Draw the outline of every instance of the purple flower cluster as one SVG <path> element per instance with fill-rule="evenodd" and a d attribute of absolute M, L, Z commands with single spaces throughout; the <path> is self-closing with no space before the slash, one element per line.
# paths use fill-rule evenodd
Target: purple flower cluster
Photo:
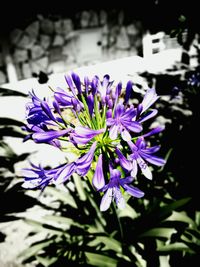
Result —
<path fill-rule="evenodd" d="M 198 72 L 194 73 L 188 78 L 188 85 L 192 87 L 198 87 L 199 89 L 200 85 L 200 73 Z"/>
<path fill-rule="evenodd" d="M 124 91 L 120 82 L 114 87 L 114 82 L 110 80 L 109 75 L 105 75 L 102 81 L 96 76 L 91 80 L 86 76 L 83 83 L 77 74 L 73 73 L 65 77 L 67 85 L 66 90 L 59 88 L 55 91 L 51 101 L 42 100 L 37 97 L 34 92 L 30 93 L 33 102 L 27 104 L 26 111 L 27 124 L 24 128 L 28 133 L 26 140 L 31 139 L 36 143 L 46 143 L 61 148 L 64 141 L 72 144 L 78 155 L 76 161 L 70 162 L 49 170 L 44 169 L 40 166 L 32 165 L 31 169 L 25 169 L 24 174 L 25 180 L 22 187 L 33 189 L 38 188 L 44 189 L 48 184 L 58 184 L 67 182 L 74 173 L 86 178 L 89 172 L 93 172 L 92 184 L 94 189 L 102 193 L 103 195 L 100 206 L 101 211 L 108 210 L 113 199 L 119 208 L 125 207 L 124 191 L 134 197 L 139 198 L 143 197 L 144 193 L 139 189 L 133 186 L 132 183 L 137 177 L 138 173 L 138 166 L 144 176 L 149 179 L 152 179 L 152 173 L 148 163 L 158 166 L 163 166 L 166 160 L 154 155 L 161 148 L 158 146 L 150 146 L 146 138 L 160 132 L 164 129 L 160 127 L 152 129 L 148 133 L 143 133 L 143 123 L 153 117 L 157 114 L 157 110 L 150 108 L 158 98 L 154 89 L 148 89 L 140 104 L 135 106 L 131 102 L 130 96 L 133 84 L 129 80 Z"/>

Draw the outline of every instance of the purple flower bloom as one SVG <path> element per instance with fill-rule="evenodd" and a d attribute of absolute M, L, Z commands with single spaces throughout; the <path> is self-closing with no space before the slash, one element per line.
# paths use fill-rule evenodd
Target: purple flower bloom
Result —
<path fill-rule="evenodd" d="M 129 100 L 131 95 L 133 85 L 132 81 L 128 81 L 126 86 L 125 99 L 124 103 L 126 103 L 124 104 L 128 103 Z"/>
<path fill-rule="evenodd" d="M 44 170 L 40 165 L 38 166 L 32 164 L 30 165 L 34 168 L 30 169 L 23 169 L 23 175 L 25 178 L 25 180 L 23 184 L 22 183 L 22 187 L 31 189 L 40 188 L 43 190 L 47 185 L 52 184 L 54 177 L 54 176 L 57 171 L 56 169 L 48 170 Z"/>
<path fill-rule="evenodd" d="M 144 114 L 143 115 L 143 116 L 138 119 L 138 122 L 141 123 L 146 121 L 150 119 L 155 116 L 158 112 L 156 109 L 153 109 L 149 111 Z"/>
<path fill-rule="evenodd" d="M 34 91 L 30 92 L 29 91 L 29 95 L 32 99 L 32 102 L 27 103 L 26 108 L 26 118 L 28 123 L 30 124 L 37 125 L 43 122 L 49 121 L 51 120 L 43 110 L 41 106 L 42 100 L 37 97 L 34 92 Z"/>
<path fill-rule="evenodd" d="M 78 156 L 76 161 L 61 165 L 51 170 L 47 170 L 32 164 L 32 169 L 25 169 L 25 181 L 22 187 L 29 188 L 39 188 L 43 189 L 50 184 L 58 184 L 67 182 L 74 172 L 83 177 L 86 176 L 89 170 L 95 168 L 93 178 L 91 182 L 95 190 L 104 192 L 100 206 L 101 211 L 107 210 L 113 199 L 119 208 L 123 208 L 125 204 L 122 192 L 126 191 L 130 195 L 139 198 L 144 196 L 144 193 L 137 188 L 133 187 L 131 184 L 137 174 L 138 164 L 146 178 L 152 179 L 152 174 L 146 162 L 161 166 L 166 162 L 153 154 L 159 150 L 159 146 L 149 147 L 143 139 L 163 131 L 163 127 L 158 127 L 145 133 L 139 134 L 143 128 L 141 124 L 157 114 L 157 109 L 149 109 L 158 98 L 155 89 L 148 89 L 141 103 L 136 108 L 129 102 L 132 90 L 133 83 L 130 81 L 127 82 L 124 100 L 122 98 L 122 84 L 120 81 L 115 87 L 108 74 L 104 76 L 102 81 L 95 75 L 91 80 L 85 76 L 83 83 L 78 75 L 72 72 L 71 75 L 64 76 L 69 89 L 65 90 L 58 88 L 54 93 L 52 102 L 37 97 L 34 92 L 30 94 L 32 98 L 32 103 L 27 104 L 27 118 L 28 124 L 24 128 L 28 133 L 26 140 L 31 139 L 37 143 L 47 143 L 62 148 L 61 146 L 64 142 L 71 142 L 74 146 L 73 150 L 76 150 Z M 121 166 L 126 178 L 121 178 L 121 173 L 117 168 Z M 74 119 L 68 117 L 68 114 L 74 115 Z M 137 140 L 135 144 L 130 140 Z M 68 149 L 67 145 L 62 149 Z M 124 141 L 128 142 L 128 147 Z"/>
<path fill-rule="evenodd" d="M 105 184 L 105 180 L 104 176 L 103 169 L 102 154 L 100 154 L 98 160 L 95 172 L 93 178 L 92 183 L 95 189 L 98 190 L 102 189 L 103 188 Z"/>
<path fill-rule="evenodd" d="M 47 185 L 52 184 L 58 184 L 63 183 L 72 175 L 75 170 L 76 166 L 74 162 L 68 164 L 54 168 L 55 169 L 47 170 L 43 169 L 40 165 L 38 166 L 37 166 L 33 164 L 30 165 L 34 168 L 30 169 L 23 169 L 23 176 L 25 177 L 25 181 L 22 185 L 22 187 L 31 189 L 38 188 L 44 189 Z"/>
<path fill-rule="evenodd" d="M 159 133 L 163 131 L 165 128 L 164 126 L 158 126 L 158 127 L 152 129 L 147 133 L 142 135 L 144 136 L 141 137 L 145 138 L 143 137 L 148 137 Z"/>
<path fill-rule="evenodd" d="M 115 102 L 114 106 L 116 106 L 117 103 L 120 95 L 121 93 L 122 87 L 122 83 L 121 82 L 119 83 L 118 84 L 116 87 L 114 98 L 115 98 Z"/>
<path fill-rule="evenodd" d="M 82 102 L 78 99 L 77 99 L 76 95 L 72 95 L 71 93 L 67 92 L 64 90 L 60 88 L 54 93 L 54 97 L 59 105 L 62 107 L 70 108 L 74 108 L 74 110 L 79 112 L 83 107 L 83 106 Z"/>
<path fill-rule="evenodd" d="M 191 86 L 193 86 L 200 87 L 200 73 L 197 72 L 197 73 L 192 74 L 191 77 L 189 77 L 188 81 L 188 85 Z"/>
<path fill-rule="evenodd" d="M 59 87 L 55 93 L 54 92 L 54 97 L 60 106 L 67 107 L 72 107 L 72 99 L 74 96 L 64 90 L 60 88 Z"/>
<path fill-rule="evenodd" d="M 106 95 L 110 93 L 111 87 L 114 81 L 110 81 L 110 77 L 109 75 L 105 75 L 103 78 L 103 79 L 102 83 L 97 75 L 96 78 L 96 84 L 97 90 L 101 95 L 101 97 L 104 103 Z"/>
<path fill-rule="evenodd" d="M 35 133 L 32 134 L 32 136 L 33 140 L 37 143 L 46 143 L 51 141 L 56 138 L 63 136 L 67 134 L 72 130 L 70 129 L 63 129 L 65 130 L 60 130 L 56 131 L 52 130 L 46 131 L 39 131 Z"/>
<path fill-rule="evenodd" d="M 82 94 L 81 85 L 80 77 L 75 73 L 73 72 L 71 75 L 71 76 L 76 87 L 78 91 L 78 94 Z"/>
<path fill-rule="evenodd" d="M 133 185 L 127 185 L 129 184 L 133 181 L 133 177 L 128 177 L 121 179 L 121 174 L 119 170 L 110 168 L 110 179 L 108 184 L 103 187 L 102 191 L 105 192 L 105 193 L 101 201 L 100 208 L 101 211 L 106 211 L 110 206 L 113 199 L 114 199 L 119 209 L 120 208 L 124 208 L 125 206 L 125 201 L 122 195 L 122 193 L 120 187 L 121 187 L 128 193 L 134 197 L 140 198 L 144 196 L 143 192 L 137 188 L 132 186 Z"/>
<path fill-rule="evenodd" d="M 90 168 L 92 161 L 93 161 L 94 153 L 96 149 L 97 142 L 95 141 L 92 145 L 89 151 L 83 156 L 77 160 L 76 165 L 77 166 L 76 171 L 79 175 L 84 176 L 86 175 Z"/>
<path fill-rule="evenodd" d="M 158 151 L 160 147 L 158 146 L 151 147 L 147 147 L 147 145 L 144 140 L 142 137 L 138 138 L 135 144 L 133 142 L 129 141 L 128 144 L 132 151 L 132 153 L 133 154 L 129 155 L 129 159 L 132 163 L 132 167 L 131 176 L 135 177 L 137 174 L 138 170 L 137 166 L 138 164 L 144 176 L 149 179 L 152 179 L 152 173 L 145 161 L 146 161 L 157 166 L 162 166 L 164 165 L 166 161 L 163 159 L 154 155 L 153 154 Z"/>
<path fill-rule="evenodd" d="M 156 102 L 159 97 L 156 93 L 155 89 L 153 88 L 149 89 L 148 89 L 145 95 L 141 104 L 142 108 L 141 114 L 142 113 L 147 110 L 150 106 L 154 104 L 154 102 Z"/>
<path fill-rule="evenodd" d="M 66 165 L 65 165 L 57 171 L 54 177 L 54 184 L 58 184 L 66 182 L 66 179 L 67 181 L 72 174 L 73 174 L 76 169 L 76 165 L 73 161 L 72 163 L 70 163 Z"/>
<path fill-rule="evenodd" d="M 138 133 L 142 131 L 142 127 L 138 122 L 134 121 L 135 117 L 136 117 L 137 113 L 136 109 L 134 107 L 130 107 L 130 108 L 125 110 L 125 109 L 124 105 L 119 103 L 116 107 L 115 110 L 114 114 L 114 118 L 107 118 L 107 126 L 110 126 L 109 135 L 112 140 L 114 140 L 118 137 L 118 133 L 121 133 L 122 138 L 126 141 L 131 140 L 131 136 L 129 132 L 129 131 Z"/>
<path fill-rule="evenodd" d="M 77 126 L 74 131 L 71 135 L 71 139 L 76 143 L 74 144 L 86 144 L 93 139 L 93 138 L 99 134 L 103 133 L 105 130 L 106 129 L 95 130 L 88 128 L 83 127 L 81 126 Z"/>
<path fill-rule="evenodd" d="M 87 96 L 87 102 L 90 115 L 92 117 L 93 112 L 94 108 L 94 96 L 91 94 Z"/>
<path fill-rule="evenodd" d="M 128 160 L 126 158 L 118 148 L 117 147 L 115 151 L 117 155 L 121 166 L 126 170 L 131 171 L 132 169 L 132 163 Z"/>

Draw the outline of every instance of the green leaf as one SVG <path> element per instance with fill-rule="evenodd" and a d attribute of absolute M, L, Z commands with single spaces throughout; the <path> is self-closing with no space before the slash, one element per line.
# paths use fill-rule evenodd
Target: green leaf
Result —
<path fill-rule="evenodd" d="M 161 228 L 154 228 L 141 234 L 139 237 L 148 237 L 163 238 L 169 239 L 170 238 L 172 234 L 176 233 L 176 230 L 174 229 L 169 228 L 165 228 L 159 227 Z"/>
<path fill-rule="evenodd" d="M 83 181 L 82 183 L 81 177 L 76 174 L 73 174 L 73 177 L 75 185 L 76 188 L 80 198 L 80 200 L 85 201 L 87 199 L 85 191 L 83 185 Z"/>
<path fill-rule="evenodd" d="M 179 212 L 173 211 L 172 215 L 166 220 L 174 221 L 178 221 L 185 222 L 192 225 L 194 227 L 196 227 L 196 223 L 188 216 L 183 212 Z"/>
<path fill-rule="evenodd" d="M 170 244 L 166 244 L 163 246 L 157 248 L 157 251 L 162 252 L 178 251 L 193 252 L 188 246 L 183 243 L 179 242 L 175 242 L 177 243 Z"/>
<path fill-rule="evenodd" d="M 74 200 L 71 195 L 67 192 L 64 192 L 53 187 L 46 187 L 46 192 L 50 194 L 58 200 L 59 200 L 67 204 L 68 204 L 74 208 L 77 208 L 77 206 Z"/>
<path fill-rule="evenodd" d="M 120 242 L 110 237 L 102 236 L 97 236 L 95 240 L 99 243 L 103 243 L 106 247 L 108 249 L 110 249 L 118 253 L 122 253 L 122 249 L 121 244 Z"/>
<path fill-rule="evenodd" d="M 11 158 L 16 156 L 15 152 L 14 152 L 10 146 L 6 143 L 2 141 L 0 141 L 0 156 L 9 157 Z"/>
<path fill-rule="evenodd" d="M 46 247 L 54 241 L 51 240 L 47 240 L 49 241 L 42 241 L 41 243 L 34 245 L 33 245 L 19 254 L 18 257 L 23 259 L 24 262 L 26 260 L 33 256 L 35 256 L 38 252 L 43 250 Z"/>
<path fill-rule="evenodd" d="M 117 213 L 119 217 L 119 218 L 124 217 L 129 217 L 133 219 L 137 218 L 138 216 L 138 215 L 134 209 L 127 203 L 126 202 L 126 207 L 123 209 L 119 209 L 118 208 Z"/>
<path fill-rule="evenodd" d="M 76 222 L 70 218 L 64 217 L 57 215 L 47 215 L 43 217 L 44 219 L 44 220 L 48 221 L 48 224 L 52 222 L 54 222 L 60 225 L 60 227 L 62 226 L 64 227 L 73 225 L 74 226 L 81 227 L 79 228 L 84 228 L 85 225 L 82 225 Z"/>
<path fill-rule="evenodd" d="M 28 95 L 21 92 L 20 92 L 6 88 L 0 88 L 0 96 L 18 96 L 27 97 Z"/>
<path fill-rule="evenodd" d="M 57 258 L 55 257 L 51 258 L 53 257 L 49 258 L 46 258 L 38 256 L 36 256 L 37 261 L 43 265 L 43 266 L 48 267 L 52 264 L 56 262 L 57 260 Z"/>
<path fill-rule="evenodd" d="M 4 126 L 5 125 L 10 125 L 19 126 L 20 127 L 24 125 L 25 124 L 21 121 L 15 120 L 16 119 L 6 118 L 0 118 L 0 127 Z"/>
<path fill-rule="evenodd" d="M 64 232 L 64 230 L 60 228 L 61 229 L 52 226 L 52 225 L 45 224 L 44 221 L 41 221 L 41 222 L 29 219 L 25 219 L 25 222 L 30 225 L 34 227 L 34 230 L 38 232 L 43 231 L 44 233 L 46 232 L 52 234 L 60 235 L 64 234 L 67 235 L 67 232 Z"/>
<path fill-rule="evenodd" d="M 117 260 L 114 259 L 110 257 L 103 255 L 102 255 L 95 253 L 85 252 L 87 253 L 85 253 L 88 260 L 88 263 L 92 265 L 100 267 L 100 266 L 103 267 L 116 267 L 117 265 Z"/>
<path fill-rule="evenodd" d="M 167 162 L 173 150 L 173 148 L 170 148 L 167 153 L 165 157 L 166 162 Z M 162 172 L 166 165 L 166 164 L 162 166 L 158 171 L 158 172 Z"/>
<path fill-rule="evenodd" d="M 175 201 L 172 203 L 164 206 L 159 209 L 159 217 L 162 218 L 164 217 L 165 219 L 166 216 L 171 214 L 171 212 L 183 206 L 191 200 L 191 198 L 189 197 L 187 198 L 185 198 Z"/>

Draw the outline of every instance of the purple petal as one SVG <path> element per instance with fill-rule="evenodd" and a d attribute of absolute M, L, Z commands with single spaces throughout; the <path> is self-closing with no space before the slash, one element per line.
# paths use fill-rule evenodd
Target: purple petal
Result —
<path fill-rule="evenodd" d="M 124 112 L 125 109 L 123 104 L 118 103 L 116 106 L 115 111 L 114 117 L 117 118 L 121 117 Z"/>
<path fill-rule="evenodd" d="M 121 93 L 122 87 L 122 83 L 121 82 L 117 84 L 115 94 L 115 104 L 116 104 L 119 97 Z"/>
<path fill-rule="evenodd" d="M 79 164 L 83 164 L 86 160 L 86 162 L 91 160 L 92 159 L 93 159 L 95 148 L 96 150 L 97 141 L 95 141 L 90 148 L 90 150 L 85 155 L 78 159 L 77 164 L 77 165 Z"/>
<path fill-rule="evenodd" d="M 123 115 L 120 117 L 124 120 L 132 121 L 135 116 L 136 118 L 137 112 L 136 108 L 132 107 L 132 108 L 127 109 Z"/>
<path fill-rule="evenodd" d="M 137 107 L 137 115 L 139 116 L 141 114 L 142 110 L 143 109 L 142 104 L 139 104 Z"/>
<path fill-rule="evenodd" d="M 68 94 L 63 89 L 63 92 L 56 92 L 54 93 L 54 97 L 59 104 L 63 106 L 68 106 L 68 107 L 72 106 L 71 99 L 72 101 L 72 96 Z"/>
<path fill-rule="evenodd" d="M 90 137 L 86 137 L 75 135 L 74 134 L 72 138 L 76 145 L 77 144 L 82 145 L 86 144 L 91 141 L 91 140 L 93 137 L 94 136 Z"/>
<path fill-rule="evenodd" d="M 101 156 L 99 156 L 95 172 L 93 178 L 92 183 L 96 190 L 98 190 L 102 189 L 105 185 L 105 181 L 103 171 L 102 154 L 99 155 Z"/>
<path fill-rule="evenodd" d="M 89 78 L 86 76 L 84 78 L 85 91 L 87 95 L 88 93 L 90 82 Z"/>
<path fill-rule="evenodd" d="M 51 120 L 56 121 L 56 120 L 53 114 L 52 113 L 50 108 L 47 102 L 46 101 L 42 101 L 41 104 L 41 106 L 43 110 L 46 114 Z"/>
<path fill-rule="evenodd" d="M 166 162 L 167 161 L 159 157 L 150 155 L 151 154 L 142 153 L 144 152 L 140 151 L 141 156 L 147 161 L 152 164 L 156 165 L 157 166 L 163 166 Z"/>
<path fill-rule="evenodd" d="M 151 130 L 151 131 L 144 135 L 142 136 L 144 137 L 153 136 L 151 135 L 157 134 L 163 131 L 165 128 L 164 126 L 159 126 L 155 128 Z"/>
<path fill-rule="evenodd" d="M 115 149 L 117 156 L 118 156 L 120 161 L 120 165 L 125 169 L 129 171 L 132 169 L 132 165 L 131 162 L 126 159 L 126 158 L 118 148 L 116 148 L 116 151 Z"/>
<path fill-rule="evenodd" d="M 89 96 L 88 94 L 87 101 L 87 102 L 89 110 L 89 111 L 91 118 L 93 113 L 94 107 L 94 97 L 91 93 Z"/>
<path fill-rule="evenodd" d="M 109 99 L 107 103 L 110 110 L 111 109 L 113 108 L 113 100 L 111 99 Z"/>
<path fill-rule="evenodd" d="M 101 87 L 101 85 L 98 77 L 94 77 L 92 80 L 91 84 L 92 94 L 95 95 L 97 91 L 97 88 Z"/>
<path fill-rule="evenodd" d="M 107 126 L 113 126 L 111 125 L 115 124 L 115 119 L 114 119 L 110 117 L 111 118 L 107 118 L 106 123 L 107 121 Z"/>
<path fill-rule="evenodd" d="M 139 150 L 147 148 L 146 147 L 146 142 L 145 142 L 143 137 L 139 137 L 136 142 L 136 146 L 137 146 Z"/>
<path fill-rule="evenodd" d="M 75 133 L 80 136 L 86 137 L 90 137 L 91 138 L 95 136 L 104 132 L 106 130 L 104 129 L 95 130 L 88 128 L 86 128 L 82 126 L 77 126 L 75 129 Z"/>
<path fill-rule="evenodd" d="M 113 169 L 111 165 L 110 166 L 110 178 L 112 178 L 112 181 L 118 181 L 119 180 L 121 176 L 121 172 L 117 169 Z"/>
<path fill-rule="evenodd" d="M 116 186 L 114 186 L 113 189 L 113 195 L 118 208 L 120 209 L 124 209 L 125 207 L 125 201 L 122 195 L 120 188 Z"/>
<path fill-rule="evenodd" d="M 70 76 L 68 75 L 66 75 L 65 78 L 66 81 L 74 96 L 76 96 L 76 94 L 72 80 Z"/>
<path fill-rule="evenodd" d="M 154 88 L 150 88 L 152 89 L 148 89 L 145 95 L 141 104 L 143 108 L 142 111 L 142 113 L 148 109 L 159 97 L 159 95 L 158 97 Z"/>
<path fill-rule="evenodd" d="M 83 106 L 82 102 L 77 99 L 74 97 L 72 97 L 71 100 L 72 105 L 74 110 L 78 112 L 83 108 Z"/>
<path fill-rule="evenodd" d="M 133 182 L 134 178 L 135 177 L 129 176 L 127 177 L 126 177 L 122 179 L 120 179 L 120 182 L 119 180 L 121 186 L 124 187 L 124 184 L 128 184 L 132 182 Z"/>
<path fill-rule="evenodd" d="M 107 88 L 107 87 L 109 83 L 110 77 L 107 73 L 106 75 L 104 75 L 102 83 L 102 87 Z"/>
<path fill-rule="evenodd" d="M 95 150 L 96 148 L 97 142 L 94 142 L 91 147 L 89 151 L 85 155 L 78 159 L 76 165 L 77 163 L 77 172 L 78 174 L 83 176 L 86 175 L 91 165 L 94 155 Z"/>
<path fill-rule="evenodd" d="M 107 93 L 107 89 L 109 84 L 110 76 L 108 75 L 104 75 L 104 77 L 102 83 L 99 81 L 98 86 L 98 90 L 100 93 L 103 100 L 105 100 L 106 95 Z"/>
<path fill-rule="evenodd" d="M 160 146 L 155 146 L 151 147 L 148 148 L 148 146 L 146 149 L 142 149 L 141 153 L 142 152 L 144 152 L 146 154 L 152 154 L 157 152 L 160 148 Z"/>
<path fill-rule="evenodd" d="M 133 159 L 132 164 L 132 168 L 131 175 L 132 177 L 136 177 L 137 175 L 138 170 L 137 163 L 136 159 Z"/>
<path fill-rule="evenodd" d="M 128 81 L 126 86 L 125 99 L 125 103 L 128 103 L 132 90 L 133 83 L 131 82 L 133 81 Z"/>
<path fill-rule="evenodd" d="M 109 209 L 110 206 L 112 201 L 112 194 L 113 196 L 112 190 L 113 192 L 112 188 L 108 188 L 103 197 L 102 198 L 100 205 L 100 210 L 103 211 L 107 211 L 105 210 Z"/>
<path fill-rule="evenodd" d="M 126 127 L 129 131 L 135 132 L 137 133 L 142 131 L 143 128 L 142 127 L 140 123 L 134 121 L 130 121 L 125 120 L 121 121 L 121 122 L 125 128 Z"/>
<path fill-rule="evenodd" d="M 148 112 L 144 115 L 142 115 L 144 116 L 137 121 L 140 122 L 140 123 L 146 121 L 155 116 L 158 112 L 156 109 L 154 109 Z"/>
<path fill-rule="evenodd" d="M 134 152 L 138 150 L 138 147 L 131 141 L 129 141 L 127 142 L 132 152 Z"/>
<path fill-rule="evenodd" d="M 82 94 L 81 85 L 80 77 L 76 74 L 73 72 L 71 75 L 74 83 L 77 89 L 79 94 Z"/>
<path fill-rule="evenodd" d="M 130 133 L 125 129 L 124 128 L 121 132 L 122 139 L 125 141 L 130 141 L 132 139 Z"/>
<path fill-rule="evenodd" d="M 124 188 L 128 194 L 132 195 L 133 197 L 140 198 L 144 196 L 144 192 L 143 192 L 139 189 L 130 185 L 125 184 L 124 187 Z"/>
<path fill-rule="evenodd" d="M 73 162 L 69 164 L 68 164 L 57 173 L 54 178 L 54 184 L 58 184 L 63 183 L 70 177 L 75 170 L 75 163 Z"/>
<path fill-rule="evenodd" d="M 67 129 L 65 130 L 55 131 L 51 130 L 46 132 L 38 132 L 33 134 L 32 137 L 33 139 L 36 143 L 49 142 L 56 138 L 60 137 L 65 135 L 71 131 L 71 129 Z"/>
<path fill-rule="evenodd" d="M 115 124 L 112 126 L 111 127 L 109 132 L 109 136 L 111 140 L 115 140 L 117 138 L 118 134 L 119 126 Z"/>
<path fill-rule="evenodd" d="M 139 165 L 142 172 L 145 177 L 151 180 L 152 180 L 152 173 L 149 168 L 148 166 L 143 159 L 139 156 L 138 158 L 137 156 L 137 160 L 136 158 L 138 165 Z"/>
<path fill-rule="evenodd" d="M 56 112 L 61 116 L 62 116 L 60 108 L 58 103 L 55 99 L 53 102 L 53 106 L 54 106 Z"/>
<path fill-rule="evenodd" d="M 114 119 L 111 120 L 113 121 L 110 120 L 112 117 L 112 111 L 110 108 L 106 113 L 107 123 L 108 127 L 109 126 L 113 124 L 114 123 Z M 112 123 L 109 125 L 108 125 L 109 121 Z"/>

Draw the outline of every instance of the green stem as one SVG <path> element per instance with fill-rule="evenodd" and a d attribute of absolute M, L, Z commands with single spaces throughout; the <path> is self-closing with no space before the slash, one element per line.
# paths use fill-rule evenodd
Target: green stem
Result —
<path fill-rule="evenodd" d="M 101 117 L 99 109 L 97 100 L 97 96 L 95 94 L 94 99 L 94 108 L 96 120 L 98 129 L 101 129 L 101 123 L 102 125 Z"/>
<path fill-rule="evenodd" d="M 115 205 L 112 203 L 112 208 L 115 215 L 117 219 L 119 231 L 120 233 L 122 248 L 124 245 L 124 238 L 123 229 L 121 224 L 120 219 L 118 216 Z"/>
<path fill-rule="evenodd" d="M 85 115 L 87 123 L 90 128 L 92 128 L 91 119 L 90 113 L 88 107 L 87 103 L 86 102 L 85 98 L 81 93 L 81 99 L 83 103 L 85 111 Z"/>

